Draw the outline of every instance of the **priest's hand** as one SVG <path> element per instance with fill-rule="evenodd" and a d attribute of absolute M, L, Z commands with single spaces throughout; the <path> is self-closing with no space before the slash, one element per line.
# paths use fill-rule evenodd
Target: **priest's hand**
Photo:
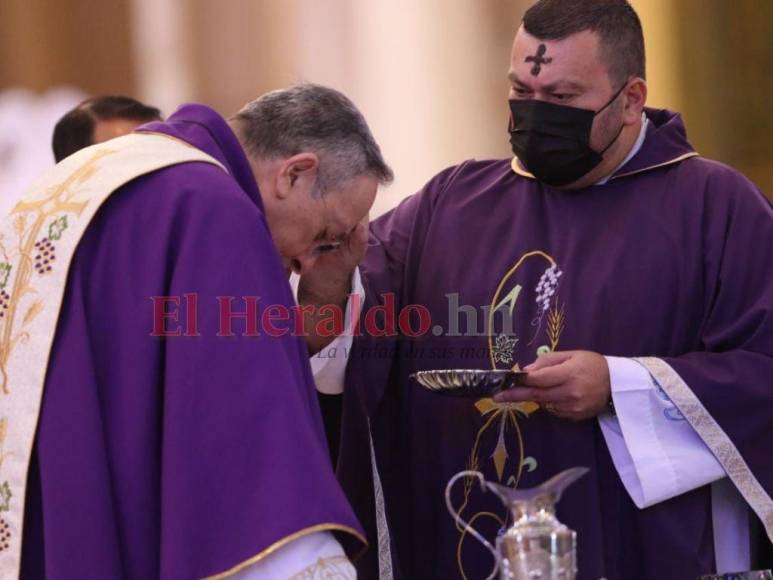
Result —
<path fill-rule="evenodd" d="M 298 290 L 298 301 L 301 306 L 314 306 L 314 312 L 304 312 L 304 327 L 310 355 L 314 355 L 334 340 L 335 336 L 319 336 L 316 331 L 317 323 L 324 317 L 318 314 L 320 308 L 329 304 L 344 310 L 348 300 L 353 272 L 364 256 L 367 250 L 369 221 L 367 216 L 331 251 L 320 253 L 311 269 L 304 271 L 300 279 Z"/>
<path fill-rule="evenodd" d="M 498 402 L 518 402 L 533 401 L 549 412 L 559 417 L 576 421 L 593 418 L 608 409 L 611 393 L 609 370 L 606 359 L 600 354 L 587 351 L 565 351 L 548 353 L 541 356 L 531 365 L 524 368 L 527 373 L 522 385 L 499 394 L 494 398 Z"/>

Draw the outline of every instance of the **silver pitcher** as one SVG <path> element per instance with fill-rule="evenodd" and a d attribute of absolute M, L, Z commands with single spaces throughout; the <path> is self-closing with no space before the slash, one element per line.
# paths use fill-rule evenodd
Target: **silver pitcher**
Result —
<path fill-rule="evenodd" d="M 577 572 L 576 541 L 576 532 L 559 522 L 555 515 L 555 504 L 559 501 L 564 490 L 587 472 L 587 468 L 578 467 L 563 471 L 539 486 L 529 489 L 517 489 L 486 481 L 482 474 L 476 471 L 464 471 L 457 474 L 449 481 L 445 491 L 446 504 L 455 521 L 485 546 L 493 554 L 496 563 L 491 575 L 485 580 L 493 580 L 498 573 L 500 580 L 574 580 Z M 467 477 L 477 478 L 483 490 L 492 492 L 500 498 L 510 511 L 513 522 L 510 527 L 501 531 L 496 541 L 496 548 L 465 521 L 453 507 L 451 500 L 451 489 L 458 480 Z"/>

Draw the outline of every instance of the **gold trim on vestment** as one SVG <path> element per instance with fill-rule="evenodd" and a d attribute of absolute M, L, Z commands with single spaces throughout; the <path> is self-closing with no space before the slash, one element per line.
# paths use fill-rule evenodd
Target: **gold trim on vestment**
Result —
<path fill-rule="evenodd" d="M 630 176 L 651 170 L 677 163 L 689 158 L 699 156 L 698 152 L 691 152 L 679 156 L 670 160 L 657 164 L 645 167 L 634 171 L 612 175 L 609 179 L 609 181 L 620 178 Z M 518 175 L 536 180 L 535 176 L 520 166 L 519 161 L 517 157 L 513 157 L 511 164 L 512 171 Z"/>
<path fill-rule="evenodd" d="M 204 580 L 218 580 L 227 578 L 241 571 L 251 565 L 259 562 L 293 541 L 305 536 L 322 531 L 338 531 L 348 533 L 356 537 L 367 548 L 368 544 L 367 540 L 356 529 L 338 524 L 326 523 L 312 526 L 303 529 L 284 537 L 271 545 L 256 555 L 234 566 L 226 571 L 210 576 L 204 578 Z"/>
<path fill-rule="evenodd" d="M 644 366 L 651 374 L 716 458 L 744 499 L 759 517 L 769 537 L 773 542 L 773 500 L 757 479 L 730 438 L 702 404 L 700 400 L 673 368 L 660 358 L 647 357 L 634 359 Z"/>
<path fill-rule="evenodd" d="M 610 177 L 609 181 L 611 181 L 618 178 L 630 176 L 669 165 L 675 164 L 689 158 L 699 156 L 698 152 L 689 152 L 691 153 L 684 154 L 668 161 L 633 171 L 624 173 L 616 174 Z"/>
<path fill-rule="evenodd" d="M 531 173 L 526 170 L 520 166 L 518 157 L 513 157 L 511 164 L 511 168 L 513 172 L 521 176 L 536 180 L 536 177 Z"/>

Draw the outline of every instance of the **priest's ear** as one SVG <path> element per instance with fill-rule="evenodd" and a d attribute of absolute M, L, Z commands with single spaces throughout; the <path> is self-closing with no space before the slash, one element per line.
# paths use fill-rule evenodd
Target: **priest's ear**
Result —
<path fill-rule="evenodd" d="M 631 125 L 637 123 L 641 117 L 647 98 L 647 86 L 646 81 L 637 77 L 630 80 L 624 91 L 624 103 L 623 120 L 626 124 Z"/>
<path fill-rule="evenodd" d="M 319 173 L 319 159 L 316 154 L 309 152 L 304 152 L 289 157 L 281 162 L 277 179 L 277 196 L 283 199 L 294 193 L 300 192 L 304 192 L 311 196 Z"/>

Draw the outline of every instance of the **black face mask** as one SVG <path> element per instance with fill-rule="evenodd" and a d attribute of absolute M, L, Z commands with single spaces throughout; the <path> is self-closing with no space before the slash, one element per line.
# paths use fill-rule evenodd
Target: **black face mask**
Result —
<path fill-rule="evenodd" d="M 622 124 L 615 138 L 600 152 L 593 150 L 589 144 L 594 118 L 607 108 L 621 93 L 627 82 L 615 94 L 606 105 L 596 112 L 589 110 L 553 104 L 538 100 L 510 100 L 511 120 L 509 132 L 513 152 L 529 171 L 540 181 L 552 186 L 560 187 L 574 182 L 590 172 L 600 164 L 604 154 L 618 138 L 623 128 Z"/>

